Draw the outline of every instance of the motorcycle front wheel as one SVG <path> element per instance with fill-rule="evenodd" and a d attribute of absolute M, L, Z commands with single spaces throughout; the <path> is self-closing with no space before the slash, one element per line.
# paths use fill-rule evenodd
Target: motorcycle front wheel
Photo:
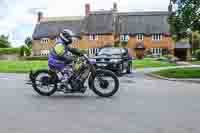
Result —
<path fill-rule="evenodd" d="M 110 97 L 112 96 L 118 91 L 119 87 L 119 81 L 116 75 L 112 72 L 108 70 L 97 70 L 95 75 L 94 75 L 90 77 L 89 82 L 90 89 L 92 89 L 94 93 L 98 95 L 98 96 L 105 97 Z"/>

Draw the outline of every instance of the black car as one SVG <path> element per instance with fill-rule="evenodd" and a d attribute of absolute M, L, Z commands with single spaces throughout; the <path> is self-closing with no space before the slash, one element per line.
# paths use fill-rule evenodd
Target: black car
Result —
<path fill-rule="evenodd" d="M 122 48 L 108 47 L 104 47 L 106 48 L 102 48 L 98 54 L 93 58 L 96 62 L 96 67 L 99 68 L 108 69 L 119 74 L 127 73 L 131 73 L 132 67 L 131 59 L 132 60 L 131 56 L 129 56 L 128 51 L 126 48 Z"/>

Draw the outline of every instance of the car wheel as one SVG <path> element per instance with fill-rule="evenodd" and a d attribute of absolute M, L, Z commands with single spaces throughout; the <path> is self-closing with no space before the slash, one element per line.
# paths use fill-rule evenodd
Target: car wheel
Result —
<path fill-rule="evenodd" d="M 132 73 L 132 66 L 129 62 L 128 65 L 126 72 L 128 74 Z"/>
<path fill-rule="evenodd" d="M 119 66 L 119 68 L 117 74 L 118 76 L 122 76 L 123 75 L 124 67 L 123 63 L 122 62 Z"/>

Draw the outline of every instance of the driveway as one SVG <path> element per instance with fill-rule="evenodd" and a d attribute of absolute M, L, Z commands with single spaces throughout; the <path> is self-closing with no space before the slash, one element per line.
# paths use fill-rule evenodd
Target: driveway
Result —
<path fill-rule="evenodd" d="M 154 79 L 147 77 L 141 72 L 137 72 L 131 75 L 121 78 L 120 90 L 117 95 L 110 99 L 99 98 L 90 91 L 83 95 L 69 95 L 57 94 L 51 97 L 42 97 L 36 94 L 29 86 L 25 85 L 23 80 L 26 78 L 26 75 L 16 74 L 0 74 L 0 87 L 1 91 L 0 96 L 0 132 L 5 133 L 67 133 L 65 132 L 74 133 L 122 133 L 122 132 L 127 133 L 200 133 L 200 84 L 190 83 L 176 82 Z"/>

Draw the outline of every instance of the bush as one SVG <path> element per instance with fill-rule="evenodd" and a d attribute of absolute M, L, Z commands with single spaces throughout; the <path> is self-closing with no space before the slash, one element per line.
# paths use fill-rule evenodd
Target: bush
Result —
<path fill-rule="evenodd" d="M 126 47 L 128 43 L 127 41 L 122 41 L 121 44 L 122 47 Z"/>
<path fill-rule="evenodd" d="M 21 58 L 24 60 L 28 60 L 32 61 L 37 60 L 35 61 L 40 60 L 48 60 L 48 57 L 46 56 L 35 56 L 31 57 L 25 57 Z"/>
<path fill-rule="evenodd" d="M 24 56 L 25 51 L 25 47 L 23 46 L 21 46 L 20 49 L 20 56 Z"/>
<path fill-rule="evenodd" d="M 26 46 L 25 51 L 26 56 L 30 56 L 31 54 L 31 49 L 27 47 Z"/>
<path fill-rule="evenodd" d="M 198 60 L 200 60 L 200 49 L 199 49 L 195 51 L 195 55 Z"/>
<path fill-rule="evenodd" d="M 20 52 L 20 48 L 0 48 L 0 54 L 19 54 Z"/>
<path fill-rule="evenodd" d="M 168 61 L 168 58 L 167 58 L 163 56 L 160 57 L 154 60 L 159 61 Z"/>
<path fill-rule="evenodd" d="M 163 56 L 169 59 L 169 60 L 173 58 L 174 58 L 174 56 L 170 54 Z"/>
<path fill-rule="evenodd" d="M 164 55 L 168 55 L 172 52 L 168 49 L 163 49 L 162 54 Z"/>

